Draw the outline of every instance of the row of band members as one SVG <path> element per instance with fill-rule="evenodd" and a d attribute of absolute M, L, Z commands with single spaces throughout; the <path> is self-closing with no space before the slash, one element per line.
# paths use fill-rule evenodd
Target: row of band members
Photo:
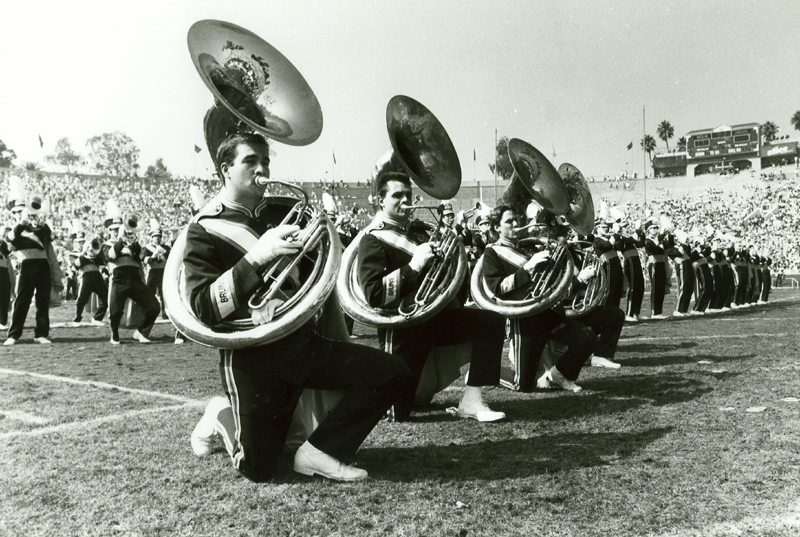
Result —
<path fill-rule="evenodd" d="M 387 414 L 401 422 L 412 416 L 415 392 L 432 348 L 465 344 L 469 366 L 464 392 L 456 412 L 459 417 L 492 423 L 506 419 L 505 413 L 490 408 L 483 399 L 482 387 L 499 385 L 506 319 L 494 312 L 461 307 L 456 302 L 426 321 L 409 327 L 378 330 L 380 350 L 351 342 L 328 329 L 335 322 L 327 309 L 320 321 L 310 321 L 276 342 L 244 349 L 220 349 L 219 371 L 225 397 L 213 397 L 192 434 L 192 448 L 199 457 L 223 450 L 229 454 L 235 468 L 251 481 L 265 481 L 276 475 L 295 411 L 304 389 L 343 391 L 343 395 L 294 453 L 295 472 L 346 481 L 365 479 L 368 472 L 352 464 L 356 451 L 376 424 Z M 184 262 L 188 300 L 195 315 L 208 327 L 236 318 L 252 318 L 254 322 L 269 322 L 271 314 L 249 312 L 247 300 L 262 283 L 258 270 L 279 256 L 298 252 L 300 245 L 289 238 L 299 230 L 295 225 L 279 225 L 282 215 L 271 212 L 259 179 L 269 176 L 269 147 L 264 139 L 258 135 L 238 134 L 225 139 L 216 154 L 223 185 L 218 197 L 194 218 L 188 229 Z M 405 296 L 417 290 L 421 277 L 434 256 L 427 227 L 411 220 L 412 185 L 408 175 L 385 171 L 374 181 L 380 210 L 358 248 L 358 276 L 366 301 L 374 308 L 395 308 Z M 583 366 L 590 362 L 617 368 L 613 359 L 626 314 L 616 305 L 603 305 L 580 317 L 567 317 L 561 304 L 511 323 L 516 381 L 522 391 L 534 389 L 540 357 L 548 339 L 562 343 L 564 351 L 542 379 L 572 393 L 582 391 L 576 382 Z M 502 298 L 514 298 L 525 289 L 538 266 L 549 262 L 550 253 L 544 249 L 530 257 L 516 249 L 516 232 L 520 216 L 510 207 L 497 207 L 491 220 L 500 240 L 486 246 L 484 256 L 486 280 L 493 293 Z M 573 287 L 578 290 L 595 275 L 590 267 L 573 275 Z M 612 242 L 599 236 L 593 241 L 606 261 L 620 258 L 603 254 L 604 243 L 614 250 Z M 265 311 L 272 312 L 277 304 L 267 304 Z"/>
<path fill-rule="evenodd" d="M 159 315 L 164 315 L 163 300 L 159 301 L 164 268 L 170 248 L 164 241 L 161 229 L 154 230 L 145 245 L 140 243 L 138 233 L 134 226 L 124 226 L 121 218 L 115 218 L 106 223 L 112 238 L 102 244 L 96 239 L 85 243 L 81 251 L 71 256 L 73 264 L 79 275 L 79 280 L 75 316 L 72 323 L 80 323 L 92 294 L 97 294 L 98 304 L 92 315 L 91 324 L 101 326 L 107 310 L 111 332 L 111 344 L 120 344 L 120 327 L 128 298 L 137 304 L 142 310 L 142 320 L 133 334 L 134 339 L 143 343 L 149 342 L 149 335 Z M 0 275 L 0 322 L 8 331 L 4 346 L 15 345 L 22 335 L 25 320 L 35 296 L 35 313 L 34 342 L 42 344 L 50 344 L 49 336 L 50 328 L 49 309 L 53 276 L 51 269 L 58 262 L 52 247 L 52 231 L 36 212 L 29 209 L 24 200 L 15 200 L 12 209 L 16 222 L 0 245 Z M 10 282 L 9 244 L 19 264 L 14 298 L 11 308 L 9 325 Z M 183 337 L 179 333 L 175 342 L 181 342 Z M 146 282 L 143 269 L 148 266 Z"/>

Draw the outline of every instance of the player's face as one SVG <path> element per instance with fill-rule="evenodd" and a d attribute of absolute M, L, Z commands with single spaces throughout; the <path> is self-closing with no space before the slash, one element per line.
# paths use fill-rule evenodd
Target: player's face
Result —
<path fill-rule="evenodd" d="M 270 175 L 269 166 L 270 162 L 269 155 L 269 150 L 267 146 L 257 145 L 239 144 L 236 149 L 236 156 L 231 164 L 223 164 L 221 168 L 226 179 L 226 186 L 229 185 L 235 192 L 253 196 L 262 197 L 267 185 L 256 185 L 256 180 L 260 178 L 268 179 Z"/>
<path fill-rule="evenodd" d="M 402 208 L 403 205 L 411 205 L 411 200 L 412 192 L 410 187 L 399 181 L 387 181 L 387 191 L 385 195 L 380 201 L 384 212 L 388 217 L 401 222 L 405 222 L 409 220 L 411 214 L 411 210 L 406 208 Z"/>
<path fill-rule="evenodd" d="M 453 227 L 453 225 L 455 217 L 453 214 L 448 214 L 443 216 L 443 222 L 446 226 L 450 227 Z"/>
<path fill-rule="evenodd" d="M 501 237 L 507 240 L 515 240 L 517 237 L 517 233 L 516 229 L 519 224 L 518 217 L 514 211 L 505 211 L 502 215 L 498 229 L 498 232 Z"/>

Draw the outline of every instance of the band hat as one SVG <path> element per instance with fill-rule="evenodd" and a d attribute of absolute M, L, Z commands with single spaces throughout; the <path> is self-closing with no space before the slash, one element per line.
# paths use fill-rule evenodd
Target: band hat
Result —
<path fill-rule="evenodd" d="M 7 208 L 13 212 L 20 211 L 25 208 L 25 201 L 27 198 L 26 190 L 22 178 L 18 175 L 14 174 L 9 177 L 9 194 L 7 204 Z"/>
<path fill-rule="evenodd" d="M 106 217 L 103 224 L 107 229 L 111 230 L 119 228 L 122 224 L 122 213 L 116 201 L 112 197 L 106 201 Z"/>
<path fill-rule="evenodd" d="M 443 216 L 448 215 L 455 215 L 452 204 L 448 203 L 442 205 L 442 214 Z"/>

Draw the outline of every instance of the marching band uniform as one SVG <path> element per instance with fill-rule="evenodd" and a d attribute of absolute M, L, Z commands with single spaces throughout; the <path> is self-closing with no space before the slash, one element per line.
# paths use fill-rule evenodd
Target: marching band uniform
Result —
<path fill-rule="evenodd" d="M 615 248 L 613 244 L 604 238 L 589 235 L 588 240 L 593 243 L 596 255 L 600 258 L 602 264 L 608 272 L 609 276 L 609 287 L 608 294 L 603 305 L 618 308 L 624 291 L 624 278 L 622 264 Z"/>
<path fill-rule="evenodd" d="M 409 366 L 412 376 L 412 386 L 400 396 L 394 406 L 394 419 L 401 421 L 407 420 L 413 408 L 415 392 L 428 355 L 434 347 L 472 342 L 468 387 L 493 386 L 499 384 L 503 343 L 505 336 L 505 321 L 501 316 L 489 311 L 461 308 L 454 302 L 430 320 L 410 327 L 389 329 L 377 328 L 381 349 L 399 357 Z M 426 224 L 418 221 L 401 223 L 379 214 L 374 225 L 362 239 L 358 254 L 358 274 L 366 299 L 371 307 L 396 309 L 404 298 L 415 293 L 422 279 L 409 264 L 417 247 L 429 240 Z M 469 417 L 484 421 L 494 421 L 505 417 L 503 413 L 490 411 L 487 406 L 483 415 L 481 410 L 474 414 L 460 413 L 461 417 Z"/>
<path fill-rule="evenodd" d="M 704 249 L 704 255 L 707 260 L 712 273 L 712 278 L 714 282 L 714 290 L 709 305 L 708 311 L 712 312 L 721 311 L 724 299 L 724 294 L 726 290 L 724 286 L 723 276 L 723 272 L 718 260 L 717 252 L 712 250 L 709 246 Z"/>
<path fill-rule="evenodd" d="M 622 236 L 616 233 L 614 244 L 616 249 L 623 256 L 624 262 L 624 274 L 628 284 L 626 320 L 630 321 L 634 321 L 638 320 L 644 295 L 644 276 L 636 241 L 632 237 Z"/>
<path fill-rule="evenodd" d="M 760 269 L 761 265 L 761 260 L 760 256 L 753 254 L 752 261 L 750 266 L 751 274 L 752 288 L 748 302 L 751 304 L 756 304 L 761 293 L 762 281 L 762 273 Z"/>
<path fill-rule="evenodd" d="M 748 285 L 749 274 L 748 265 L 748 258 L 746 250 L 740 250 L 736 252 L 734 264 L 735 268 L 736 282 L 735 308 L 744 307 L 746 300 L 746 293 Z"/>
<path fill-rule="evenodd" d="M 514 343 L 515 363 L 515 382 L 521 391 L 532 391 L 536 386 L 536 375 L 541 355 L 549 339 L 568 345 L 568 349 L 550 370 L 550 376 L 566 390 L 577 392 L 582 389 L 573 382 L 578 378 L 581 369 L 597 346 L 598 338 L 589 327 L 567 317 L 562 306 L 559 305 L 527 317 L 511 319 L 511 332 Z M 520 252 L 510 240 L 501 237 L 498 242 L 488 246 L 484 253 L 484 277 L 487 285 L 495 296 L 507 300 L 519 300 L 525 297 L 531 276 L 524 266 L 529 258 Z"/>
<path fill-rule="evenodd" d="M 682 244 L 680 247 L 667 249 L 667 254 L 673 261 L 678 283 L 678 299 L 674 316 L 684 316 L 689 314 L 689 307 L 695 288 L 695 276 L 691 259 L 686 246 Z"/>
<path fill-rule="evenodd" d="M 667 257 L 663 248 L 657 244 L 651 239 L 644 237 L 643 232 L 639 230 L 640 237 L 639 243 L 643 245 L 648 256 L 647 263 L 648 273 L 651 284 L 651 295 L 652 319 L 665 318 L 663 314 L 663 304 L 665 296 L 665 288 L 667 281 L 667 276 L 666 263 Z M 646 223 L 646 229 L 649 227 Z"/>
<path fill-rule="evenodd" d="M 721 254 L 722 258 L 720 263 L 723 271 L 723 283 L 726 287 L 725 296 L 723 304 L 723 310 L 727 311 L 731 309 L 733 300 L 735 299 L 736 289 L 736 277 L 733 262 L 735 251 L 732 247 L 721 250 Z"/>
<path fill-rule="evenodd" d="M 237 470 L 250 480 L 258 482 L 268 480 L 276 473 L 294 411 L 304 388 L 346 390 L 346 394 L 308 438 L 307 445 L 341 461 L 350 461 L 363 441 L 408 383 L 409 371 L 402 362 L 370 347 L 330 340 L 318 334 L 315 318 L 278 341 L 256 347 L 241 349 L 220 349 L 220 376 L 233 413 L 234 426 L 225 426 L 226 447 Z M 280 222 L 280 216 L 268 211 L 269 200 L 264 197 L 252 211 L 239 203 L 218 198 L 218 203 L 210 203 L 193 220 L 188 229 L 184 262 L 187 292 L 193 311 L 200 321 L 213 327 L 224 321 L 251 316 L 247 304 L 249 298 L 264 282 L 245 255 L 265 232 Z M 366 478 L 366 471 L 345 466 L 349 473 L 364 473 L 346 480 Z"/>
<path fill-rule="evenodd" d="M 4 345 L 14 345 L 23 332 L 24 323 L 35 291 L 36 322 L 34 332 L 34 341 L 45 344 L 51 343 L 48 339 L 50 323 L 49 316 L 49 309 L 51 282 L 51 273 L 46 248 L 52 240 L 52 233 L 50 227 L 42 221 L 33 226 L 26 218 L 15 225 L 9 236 L 9 241 L 20 261 L 20 267 L 16 291 L 16 297 L 13 304 L 11 324 L 8 331 L 8 337 Z M 26 205 L 18 200 L 14 209 L 22 210 Z"/>
<path fill-rule="evenodd" d="M 8 316 L 10 303 L 11 287 L 9 273 L 9 259 L 10 251 L 8 245 L 2 236 L 0 238 L 0 326 L 4 329 L 8 327 Z"/>
<path fill-rule="evenodd" d="M 771 277 L 770 266 L 772 262 L 770 257 L 766 259 L 762 257 L 762 266 L 761 270 L 762 274 L 762 286 L 761 295 L 759 299 L 759 303 L 766 303 L 769 299 L 769 295 L 771 291 Z"/>
<path fill-rule="evenodd" d="M 103 245 L 103 254 L 110 271 L 109 308 L 109 320 L 112 333 L 111 344 L 119 344 L 119 329 L 124 312 L 126 301 L 129 298 L 143 309 L 144 315 L 141 325 L 134 331 L 133 338 L 143 343 L 149 343 L 149 335 L 160 312 L 159 302 L 145 284 L 142 277 L 142 247 L 135 238 L 129 245 L 121 237 L 116 242 L 108 242 Z"/>
<path fill-rule="evenodd" d="M 80 275 L 80 282 L 74 322 L 80 324 L 85 306 L 89 303 L 92 293 L 98 295 L 99 306 L 94 313 L 92 324 L 103 327 L 103 319 L 108 307 L 108 287 L 100 272 L 100 268 L 105 262 L 100 250 L 93 251 L 90 242 L 84 246 L 84 252 L 75 260 L 74 265 Z"/>
<path fill-rule="evenodd" d="M 707 260 L 699 250 L 693 250 L 689 256 L 692 261 L 692 265 L 696 280 L 695 293 L 695 303 L 693 309 L 692 314 L 700 315 L 704 314 L 713 295 L 714 286 L 712 273 Z"/>
<path fill-rule="evenodd" d="M 160 228 L 153 233 L 153 244 L 145 245 L 142 249 L 142 262 L 149 267 L 148 269 L 146 285 L 152 294 L 157 297 L 161 305 L 161 312 L 162 318 L 166 318 L 162 286 L 163 276 L 167 258 L 171 247 L 161 242 L 162 234 Z"/>

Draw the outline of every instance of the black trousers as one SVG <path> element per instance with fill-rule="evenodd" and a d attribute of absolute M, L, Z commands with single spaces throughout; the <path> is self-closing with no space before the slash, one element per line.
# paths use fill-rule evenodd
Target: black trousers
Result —
<path fill-rule="evenodd" d="M 768 301 L 772 285 L 771 278 L 771 274 L 768 268 L 762 271 L 762 283 L 760 299 L 761 301 L 766 302 Z"/>
<path fill-rule="evenodd" d="M 9 268 L 8 266 L 0 266 L 0 323 L 4 326 L 8 325 L 8 316 L 10 305 L 11 288 Z"/>
<path fill-rule="evenodd" d="M 624 274 L 628 281 L 627 308 L 626 312 L 628 316 L 639 316 L 644 294 L 644 276 L 640 258 L 637 254 L 625 259 L 624 268 Z"/>
<path fill-rule="evenodd" d="M 76 307 L 76 311 L 75 322 L 80 322 L 85 307 L 88 303 L 93 292 L 97 294 L 100 305 L 92 317 L 98 321 L 102 321 L 108 308 L 108 289 L 106 284 L 99 271 L 87 272 L 82 274 L 81 279 Z"/>
<path fill-rule="evenodd" d="M 78 296 L 78 290 L 77 277 L 74 273 L 73 275 L 66 277 L 65 300 L 69 300 L 74 299 Z"/>
<path fill-rule="evenodd" d="M 614 359 L 621 332 L 623 328 L 625 315 L 621 309 L 610 306 L 598 306 L 589 312 L 583 315 L 573 318 L 578 322 L 590 328 L 598 337 L 597 344 L 593 352 L 594 355 L 610 359 Z"/>
<path fill-rule="evenodd" d="M 529 392 L 536 387 L 536 375 L 542 352 L 548 340 L 554 340 L 568 346 L 567 350 L 554 365 L 566 378 L 573 381 L 577 379 L 582 367 L 597 347 L 598 338 L 591 328 L 552 309 L 548 309 L 535 315 L 511 320 L 511 330 L 519 387 L 520 391 Z"/>
<path fill-rule="evenodd" d="M 16 297 L 13 304 L 11 325 L 8 332 L 8 338 L 19 339 L 22 334 L 25 320 L 35 291 L 36 296 L 35 300 L 36 314 L 34 337 L 48 337 L 50 324 L 49 317 L 49 308 L 51 284 L 50 266 L 47 259 L 26 259 L 21 262 L 19 275 L 17 280 Z"/>
<path fill-rule="evenodd" d="M 604 260 L 603 265 L 607 267 L 609 272 L 609 292 L 604 304 L 605 305 L 619 308 L 619 306 L 623 293 L 623 271 L 621 263 L 617 257 L 610 260 Z"/>
<path fill-rule="evenodd" d="M 723 284 L 725 291 L 722 306 L 726 308 L 730 308 L 735 297 L 736 289 L 734 275 L 734 270 L 730 264 L 722 265 L 723 279 Z"/>
<path fill-rule="evenodd" d="M 233 453 L 234 467 L 247 478 L 256 482 L 268 480 L 275 475 L 298 399 L 305 388 L 347 391 L 345 395 L 308 439 L 313 446 L 344 462 L 350 462 L 361 444 L 401 392 L 409 389 L 410 375 L 408 368 L 401 360 L 371 347 L 328 340 L 313 332 L 301 329 L 299 335 L 293 334 L 277 342 L 265 346 L 239 350 L 221 350 L 220 372 L 224 388 L 232 406 L 236 430 Z"/>
<path fill-rule="evenodd" d="M 651 285 L 651 295 L 652 313 L 655 315 L 661 315 L 663 311 L 663 305 L 665 296 L 666 276 L 666 266 L 664 262 L 656 262 L 649 265 L 648 268 Z"/>
<path fill-rule="evenodd" d="M 749 271 L 746 266 L 737 266 L 735 268 L 738 279 L 738 284 L 736 288 L 736 292 L 735 303 L 738 305 L 743 305 L 746 301 L 746 292 L 748 288 Z"/>
<path fill-rule="evenodd" d="M 112 332 L 112 336 L 115 340 L 119 340 L 119 326 L 124 313 L 125 301 L 129 298 L 144 310 L 144 318 L 138 330 L 143 336 L 148 337 L 160 312 L 160 306 L 154 295 L 149 290 L 139 275 L 137 270 L 130 270 L 125 268 L 113 270 L 109 292 L 109 321 Z"/>
<path fill-rule="evenodd" d="M 751 273 L 752 288 L 751 288 L 748 302 L 753 303 L 757 302 L 759 298 L 761 292 L 762 280 L 762 274 L 760 270 L 756 268 Z"/>
<path fill-rule="evenodd" d="M 419 325 L 391 330 L 379 329 L 378 334 L 382 349 L 402 359 L 408 366 L 411 372 L 412 383 L 407 391 L 401 394 L 395 404 L 395 420 L 403 421 L 408 418 L 413 408 L 415 393 L 428 355 L 434 347 L 468 343 L 472 343 L 468 385 L 477 387 L 498 385 L 500 377 L 502 352 L 505 336 L 505 319 L 498 314 L 483 310 L 458 308 L 444 310 L 431 319 Z"/>
<path fill-rule="evenodd" d="M 712 273 L 710 267 L 706 264 L 694 268 L 696 279 L 695 298 L 694 311 L 703 312 L 707 309 L 714 292 L 714 283 Z"/>
<path fill-rule="evenodd" d="M 163 298 L 163 292 L 162 287 L 164 268 L 150 268 L 148 272 L 146 284 L 148 288 L 154 296 L 156 296 L 160 304 L 160 311 L 162 315 L 165 315 L 165 308 Z"/>
<path fill-rule="evenodd" d="M 687 313 L 691 302 L 695 287 L 695 276 L 691 261 L 686 260 L 675 265 L 678 279 L 678 302 L 676 310 L 681 313 Z"/>

